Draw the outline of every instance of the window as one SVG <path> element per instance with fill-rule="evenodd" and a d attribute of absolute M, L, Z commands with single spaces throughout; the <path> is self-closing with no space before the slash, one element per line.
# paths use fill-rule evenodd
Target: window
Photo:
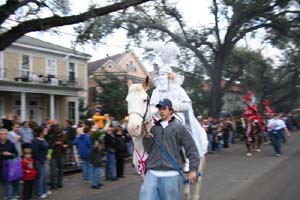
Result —
<path fill-rule="evenodd" d="M 31 68 L 31 57 L 28 55 L 22 55 L 21 65 L 20 72 L 21 77 L 28 77 L 30 76 Z"/>
<path fill-rule="evenodd" d="M 15 103 L 16 106 L 20 106 L 21 105 L 21 101 L 20 100 L 16 100 Z"/>
<path fill-rule="evenodd" d="M 37 101 L 29 101 L 29 106 L 37 106 Z"/>
<path fill-rule="evenodd" d="M 47 59 L 47 67 L 46 71 L 47 75 L 51 75 L 55 77 L 56 77 L 57 73 L 57 64 L 56 60 L 52 59 Z"/>
<path fill-rule="evenodd" d="M 134 61 L 130 61 L 129 64 L 126 64 L 127 71 L 136 71 L 136 67 L 134 63 L 132 62 Z"/>
<path fill-rule="evenodd" d="M 70 62 L 68 68 L 68 80 L 71 81 L 75 81 L 75 63 Z"/>
<path fill-rule="evenodd" d="M 68 119 L 74 121 L 75 121 L 75 102 L 71 101 L 69 101 L 68 104 Z"/>

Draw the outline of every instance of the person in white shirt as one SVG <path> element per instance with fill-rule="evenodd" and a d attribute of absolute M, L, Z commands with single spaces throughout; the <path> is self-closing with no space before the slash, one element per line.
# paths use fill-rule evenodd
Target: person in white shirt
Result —
<path fill-rule="evenodd" d="M 276 154 L 276 156 L 281 156 L 282 151 L 281 150 L 281 139 L 283 134 L 283 130 L 285 132 L 287 136 L 290 136 L 290 134 L 283 120 L 281 118 L 280 120 L 280 115 L 273 115 L 273 116 L 268 122 L 268 126 L 267 124 L 268 129 L 270 132 L 270 138 Z"/>

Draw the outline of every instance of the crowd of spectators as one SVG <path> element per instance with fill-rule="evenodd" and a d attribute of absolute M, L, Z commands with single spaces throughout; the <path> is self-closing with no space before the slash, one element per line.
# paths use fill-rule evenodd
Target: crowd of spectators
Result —
<path fill-rule="evenodd" d="M 6 117 L 1 120 L 0 137 L 0 172 L 9 171 L 9 176 L 2 175 L 5 173 L 0 173 L 0 199 L 12 200 L 17 199 L 29 200 L 34 197 L 44 199 L 51 195 L 53 190 L 57 190 L 64 187 L 63 180 L 66 164 L 69 163 L 74 167 L 82 169 L 82 181 L 90 184 L 92 189 L 98 189 L 103 185 L 100 181 L 101 169 L 105 167 L 105 175 L 106 181 L 116 181 L 120 178 L 124 178 L 124 159 L 128 157 L 132 154 L 132 142 L 126 129 L 126 119 L 120 123 L 116 122 L 108 115 L 101 115 L 99 110 L 97 109 L 88 121 L 81 121 L 77 124 L 73 124 L 70 120 L 60 123 L 55 120 L 46 120 L 40 125 L 31 121 L 25 121 L 21 123 L 18 116 L 14 116 L 9 113 Z"/>

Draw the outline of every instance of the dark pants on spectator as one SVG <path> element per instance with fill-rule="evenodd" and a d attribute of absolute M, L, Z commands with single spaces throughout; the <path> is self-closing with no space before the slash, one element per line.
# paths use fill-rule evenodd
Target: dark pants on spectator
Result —
<path fill-rule="evenodd" d="M 61 157 L 63 158 L 51 158 L 50 163 L 50 186 L 55 189 L 55 188 L 59 187 L 63 187 L 63 172 L 64 170 L 65 158 Z"/>
<path fill-rule="evenodd" d="M 230 137 L 229 132 L 224 132 L 223 135 L 223 139 L 224 143 L 223 147 L 226 148 L 230 147 L 229 146 L 229 139 Z"/>
<path fill-rule="evenodd" d="M 281 135 L 277 133 L 276 134 L 272 133 L 271 132 L 270 137 L 271 141 L 273 146 L 276 153 L 277 154 L 281 154 Z"/>
<path fill-rule="evenodd" d="M 116 161 L 116 171 L 117 177 L 122 177 L 124 174 L 124 158 L 117 158 Z"/>
<path fill-rule="evenodd" d="M 7 182 L 1 179 L 0 180 L 0 198 L 1 200 L 4 199 L 4 198 L 6 194 L 6 186 Z"/>
<path fill-rule="evenodd" d="M 27 180 L 29 181 L 24 181 L 23 186 L 22 200 L 30 200 L 32 197 L 33 187 L 34 181 L 32 180 Z"/>

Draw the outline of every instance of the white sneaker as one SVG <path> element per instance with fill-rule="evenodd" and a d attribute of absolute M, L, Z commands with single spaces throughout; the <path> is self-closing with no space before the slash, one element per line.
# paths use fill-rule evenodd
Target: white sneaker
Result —
<path fill-rule="evenodd" d="M 261 149 L 258 149 L 255 151 L 260 152 L 261 152 Z"/>
<path fill-rule="evenodd" d="M 274 156 L 279 157 L 281 156 L 281 154 L 277 154 Z"/>
<path fill-rule="evenodd" d="M 47 193 L 47 195 L 52 195 L 52 191 L 48 190 Z"/>
<path fill-rule="evenodd" d="M 47 194 L 44 194 L 40 196 L 39 195 L 38 199 L 46 199 L 48 197 Z"/>
<path fill-rule="evenodd" d="M 252 156 L 252 153 L 247 153 L 246 156 Z"/>

